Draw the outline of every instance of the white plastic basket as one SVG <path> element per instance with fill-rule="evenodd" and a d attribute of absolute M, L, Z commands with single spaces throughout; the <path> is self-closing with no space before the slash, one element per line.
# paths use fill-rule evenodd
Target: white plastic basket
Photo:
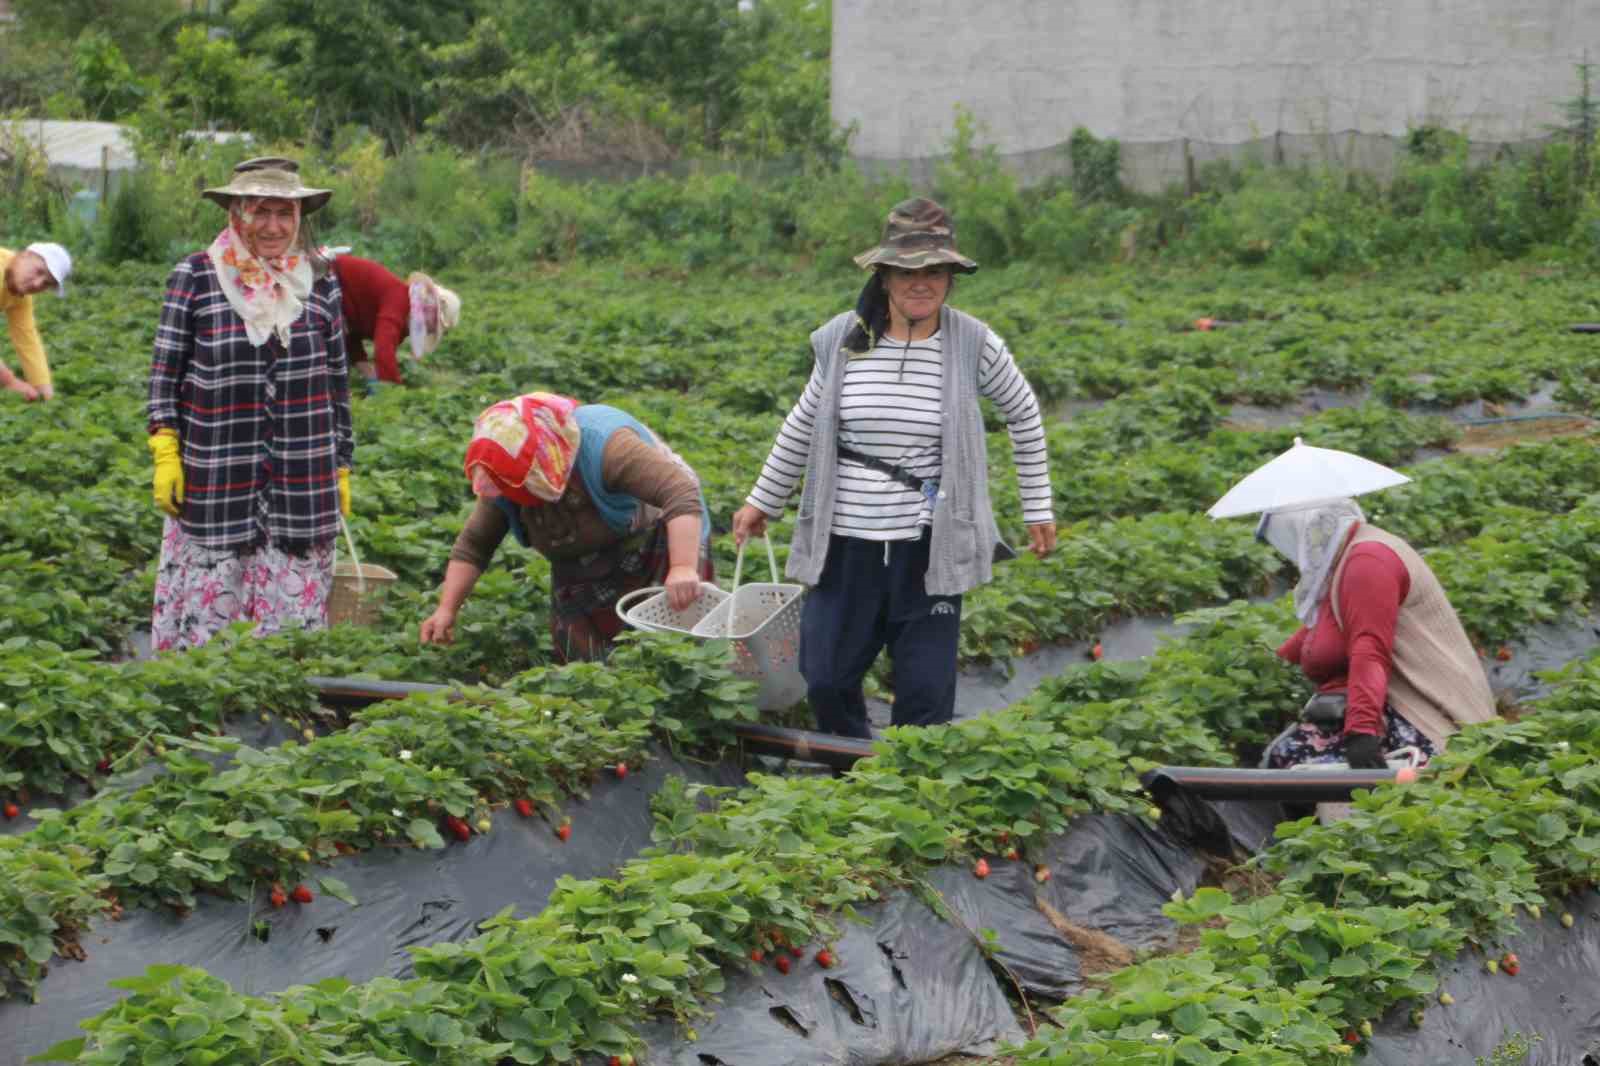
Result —
<path fill-rule="evenodd" d="M 714 584 L 702 582 L 700 596 L 683 610 L 675 610 L 670 603 L 664 586 L 649 586 L 626 594 L 618 599 L 614 610 L 624 623 L 646 632 L 666 632 L 690 635 L 700 621 L 717 606 L 728 598 L 729 594 Z"/>
<path fill-rule="evenodd" d="M 798 666 L 800 621 L 805 586 L 780 582 L 770 538 L 764 537 L 772 582 L 740 584 L 745 545 L 740 545 L 736 559 L 732 592 L 705 615 L 691 630 L 696 637 L 730 640 L 735 654 L 734 673 L 758 683 L 757 706 L 763 710 L 785 709 L 805 697 L 806 685 Z"/>

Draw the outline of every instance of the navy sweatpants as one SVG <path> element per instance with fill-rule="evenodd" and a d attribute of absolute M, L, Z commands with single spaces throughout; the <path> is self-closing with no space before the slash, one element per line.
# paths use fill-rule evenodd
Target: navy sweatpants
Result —
<path fill-rule="evenodd" d="M 833 535 L 820 581 L 806 595 L 801 622 L 799 668 L 808 685 L 808 697 L 820 731 L 867 739 L 871 737 L 862 687 L 863 678 L 885 646 L 892 657 L 895 696 L 892 717 L 893 725 L 927 725 L 949 722 L 953 716 L 961 607 L 961 596 L 929 597 L 924 588 L 930 548 L 926 530 L 920 540 L 880 542 Z"/>

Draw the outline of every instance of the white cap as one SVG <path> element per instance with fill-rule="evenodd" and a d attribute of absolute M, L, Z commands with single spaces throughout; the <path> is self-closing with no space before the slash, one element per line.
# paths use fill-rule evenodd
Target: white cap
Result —
<path fill-rule="evenodd" d="M 65 283 L 72 270 L 72 258 L 63 246 L 53 243 L 35 243 L 27 246 L 25 251 L 38 255 L 44 262 L 48 271 L 56 283 L 58 296 L 65 296 Z"/>

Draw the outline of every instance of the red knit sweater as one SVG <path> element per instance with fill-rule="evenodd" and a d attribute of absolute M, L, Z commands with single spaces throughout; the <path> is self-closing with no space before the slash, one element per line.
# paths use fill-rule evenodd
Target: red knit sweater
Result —
<path fill-rule="evenodd" d="M 1334 616 L 1329 597 L 1323 600 L 1314 628 L 1302 627 L 1278 649 L 1279 656 L 1296 665 L 1325 692 L 1347 691 L 1345 733 L 1364 733 L 1382 736 L 1385 732 L 1384 716 L 1399 608 L 1410 591 L 1410 577 L 1402 561 L 1390 548 L 1372 542 L 1353 545 L 1338 588 L 1345 624 L 1342 630 Z"/>
<path fill-rule="evenodd" d="M 338 255 L 333 262 L 343 295 L 343 310 L 347 337 L 352 356 L 359 352 L 362 359 L 366 359 L 366 341 L 372 341 L 378 377 L 383 381 L 397 383 L 402 380 L 396 356 L 397 345 L 408 329 L 409 309 L 408 286 L 381 264 L 371 260 L 347 255 Z"/>

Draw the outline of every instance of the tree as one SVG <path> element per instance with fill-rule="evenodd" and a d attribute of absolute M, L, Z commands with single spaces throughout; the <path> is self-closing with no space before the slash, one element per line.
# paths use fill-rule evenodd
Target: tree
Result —
<path fill-rule="evenodd" d="M 316 133 L 324 133 L 344 123 L 360 123 L 380 132 L 394 146 L 421 127 L 433 108 L 426 86 L 432 73 L 427 58 L 430 48 L 465 39 L 482 6 L 479 0 L 366 0 L 336 3 L 325 0 L 241 0 L 226 12 L 225 23 L 233 32 L 242 53 L 270 59 L 309 106 Z"/>

